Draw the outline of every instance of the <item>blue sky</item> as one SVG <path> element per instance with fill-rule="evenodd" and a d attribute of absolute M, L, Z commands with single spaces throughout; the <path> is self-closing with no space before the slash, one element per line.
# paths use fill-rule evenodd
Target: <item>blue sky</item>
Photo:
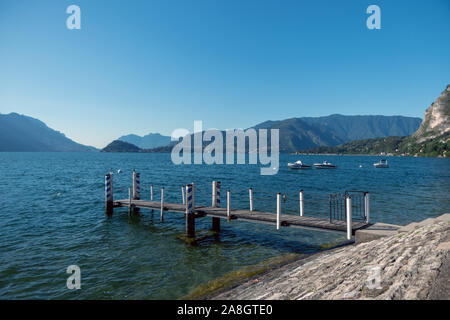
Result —
<path fill-rule="evenodd" d="M 175 128 L 186 128 L 193 131 L 193 120 L 203 120 L 204 128 L 245 128 L 263 121 L 305 116 L 321 116 L 335 113 L 399 115 L 423 117 L 424 112 L 450 81 L 450 0 L 420 1 L 330 1 L 196 0 L 188 1 L 50 0 L 32 1 L 0 0 L 0 113 L 16 112 L 36 117 L 80 143 L 102 147 L 122 134 L 158 132 L 169 135 Z M 76 3 L 81 9 L 81 30 L 67 30 L 66 25 L 66 7 Z M 381 30 L 369 30 L 366 26 L 366 7 L 376 3 L 381 9 Z"/>

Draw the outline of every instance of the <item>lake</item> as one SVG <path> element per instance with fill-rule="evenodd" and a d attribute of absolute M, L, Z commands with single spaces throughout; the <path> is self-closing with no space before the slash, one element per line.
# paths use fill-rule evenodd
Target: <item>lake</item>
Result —
<path fill-rule="evenodd" d="M 181 186 L 194 181 L 196 185 L 196 204 L 211 204 L 211 180 L 222 181 L 223 200 L 226 188 L 232 191 L 231 201 L 234 208 L 248 208 L 248 188 L 253 186 L 255 210 L 270 210 L 275 212 L 277 191 L 287 195 L 283 206 L 283 213 L 298 214 L 298 190 L 303 188 L 305 215 L 328 217 L 328 194 L 352 189 L 370 191 L 371 220 L 403 225 L 430 217 L 436 217 L 450 210 L 450 159 L 429 158 L 388 157 L 390 168 L 377 170 L 372 165 L 381 158 L 369 156 L 308 156 L 280 155 L 280 170 L 276 176 L 260 176 L 260 165 L 173 165 L 169 154 L 113 153 L 0 153 L 1 172 L 0 194 L 3 200 L 0 211 L 0 299 L 174 299 L 183 297 L 197 286 L 227 273 L 290 252 L 308 254 L 320 250 L 320 244 L 345 241 L 345 234 L 321 232 L 288 228 L 277 231 L 274 226 L 241 222 L 222 223 L 219 237 L 207 237 L 195 246 L 186 244 L 178 238 L 185 230 L 184 215 L 177 213 L 166 213 L 164 223 L 159 222 L 159 211 L 141 210 L 140 216 L 128 217 L 127 208 L 116 208 L 112 217 L 105 217 L 104 198 L 104 175 L 111 170 L 116 173 L 114 177 L 115 199 L 127 198 L 134 168 L 141 173 L 141 198 L 148 199 L 150 183 L 155 187 L 155 198 L 159 199 L 159 189 L 165 186 L 165 202 L 181 202 Z M 290 170 L 285 164 L 300 159 L 310 164 L 327 160 L 340 166 L 335 170 Z M 78 265 L 81 269 L 81 290 L 68 290 L 66 285 L 68 265 Z M 205 231 L 210 228 L 211 218 L 196 220 L 196 229 Z"/>

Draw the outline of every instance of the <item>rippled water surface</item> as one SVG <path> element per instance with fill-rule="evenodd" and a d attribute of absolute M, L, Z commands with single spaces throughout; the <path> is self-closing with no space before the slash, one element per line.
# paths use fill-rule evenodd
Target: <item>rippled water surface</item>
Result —
<path fill-rule="evenodd" d="M 446 159 L 406 158 L 389 158 L 390 169 L 374 169 L 372 163 L 378 161 L 379 157 L 339 156 L 305 156 L 281 155 L 279 174 L 272 176 L 261 176 L 258 165 L 173 165 L 168 154 L 45 153 L 0 153 L 0 193 L 2 201 L 0 208 L 0 298 L 89 299 L 173 299 L 182 297 L 198 285 L 229 272 L 288 252 L 311 253 L 319 250 L 321 244 L 346 240 L 344 235 L 287 228 L 276 231 L 274 226 L 241 222 L 221 223 L 222 231 L 218 237 L 207 237 L 195 246 L 185 244 L 177 237 L 185 231 L 183 214 L 166 212 L 164 223 L 159 223 L 159 213 L 142 210 L 140 215 L 129 218 L 126 208 L 115 209 L 113 217 L 107 218 L 104 213 L 104 173 L 121 168 L 123 173 L 114 175 L 115 198 L 127 198 L 133 167 L 141 173 L 142 198 L 149 198 L 149 184 L 155 185 L 155 199 L 159 198 L 160 187 L 165 186 L 165 201 L 181 202 L 181 185 L 194 181 L 198 189 L 196 195 L 198 204 L 210 204 L 211 180 L 222 181 L 222 193 L 227 189 L 232 189 L 232 207 L 248 207 L 248 187 L 254 187 L 255 210 L 275 210 L 275 194 L 280 191 L 288 196 L 282 210 L 296 215 L 298 204 L 298 189 L 305 189 L 305 215 L 328 217 L 328 194 L 351 189 L 368 190 L 371 194 L 371 220 L 397 224 L 404 224 L 449 212 L 450 161 Z M 287 168 L 286 163 L 300 158 L 308 163 L 326 160 L 338 164 L 339 168 L 335 170 L 292 171 Z M 74 264 L 81 267 L 82 290 L 71 291 L 66 288 L 67 267 Z M 209 230 L 211 222 L 210 217 L 196 220 L 197 231 Z"/>

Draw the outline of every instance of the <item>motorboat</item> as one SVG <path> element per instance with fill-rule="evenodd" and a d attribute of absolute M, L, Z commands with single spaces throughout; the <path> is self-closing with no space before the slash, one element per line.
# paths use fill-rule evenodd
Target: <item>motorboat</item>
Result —
<path fill-rule="evenodd" d="M 322 162 L 324 163 L 315 163 L 314 166 L 318 169 L 333 169 L 337 168 L 337 165 L 335 165 L 326 161 Z"/>
<path fill-rule="evenodd" d="M 301 161 L 299 160 L 293 163 L 288 163 L 288 167 L 292 169 L 311 169 L 312 167 L 311 165 L 305 164 Z"/>
<path fill-rule="evenodd" d="M 379 162 L 375 163 L 374 162 L 374 167 L 377 168 L 389 168 L 388 161 L 385 159 L 381 159 Z"/>

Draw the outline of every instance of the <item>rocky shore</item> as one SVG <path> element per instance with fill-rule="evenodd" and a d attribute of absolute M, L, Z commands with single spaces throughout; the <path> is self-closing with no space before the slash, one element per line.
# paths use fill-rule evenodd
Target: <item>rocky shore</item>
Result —
<path fill-rule="evenodd" d="M 368 242 L 355 245 L 342 247 L 316 254 L 305 259 L 299 260 L 248 280 L 233 288 L 210 297 L 208 299 L 250 299 L 254 300 L 263 299 L 385 299 L 450 299 L 450 293 L 450 214 L 446 214 L 435 219 L 428 219 L 421 223 L 414 223 L 395 234 Z"/>

